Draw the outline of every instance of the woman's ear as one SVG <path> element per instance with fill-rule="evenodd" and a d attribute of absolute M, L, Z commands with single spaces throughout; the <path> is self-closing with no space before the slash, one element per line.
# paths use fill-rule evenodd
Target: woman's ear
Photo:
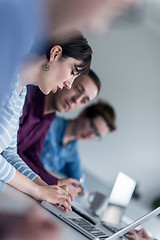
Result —
<path fill-rule="evenodd" d="M 54 46 L 50 51 L 50 61 L 49 59 L 50 63 L 54 61 L 55 60 L 60 60 L 62 56 L 62 47 L 58 45 Z"/>

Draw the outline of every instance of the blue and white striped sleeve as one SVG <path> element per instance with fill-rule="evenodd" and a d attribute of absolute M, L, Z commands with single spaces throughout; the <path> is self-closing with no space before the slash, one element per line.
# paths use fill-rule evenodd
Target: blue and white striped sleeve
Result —
<path fill-rule="evenodd" d="M 12 138 L 12 132 L 10 131 L 10 127 L 12 123 L 12 121 L 10 124 L 10 120 L 8 120 L 12 114 L 12 110 L 8 107 L 8 109 L 7 106 L 5 108 L 1 108 L 0 115 L 0 180 L 1 180 L 7 183 L 8 182 L 15 176 L 15 172 L 16 172 L 15 168 L 8 162 L 7 161 L 2 155 L 3 150 L 8 146 L 8 142 L 11 142 Z"/>
<path fill-rule="evenodd" d="M 16 72 L 13 77 L 13 82 L 11 85 L 10 93 L 9 94 L 4 102 L 3 107 L 0 108 L 0 180 L 5 181 L 3 182 L 8 182 L 13 178 L 14 178 L 16 171 L 16 169 L 32 180 L 37 176 L 23 161 L 19 156 L 17 153 L 17 132 L 19 125 L 19 118 L 22 112 L 22 109 L 24 104 L 26 93 L 26 88 L 23 88 L 20 94 L 19 93 L 19 89 L 20 77 Z"/>
<path fill-rule="evenodd" d="M 0 156 L 0 180 L 1 180 L 7 183 L 8 182 L 11 180 L 12 180 L 12 179 L 15 175 L 16 170 L 15 169 L 10 163 L 6 161 L 7 160 L 3 158 L 1 154 Z"/>
<path fill-rule="evenodd" d="M 9 163 L 17 170 L 24 175 L 30 179 L 33 180 L 37 177 L 39 177 L 38 175 L 34 173 L 20 157 L 17 152 L 17 134 L 15 134 L 15 135 L 12 142 L 9 147 L 5 149 L 2 153 L 2 155 L 8 162 Z"/>

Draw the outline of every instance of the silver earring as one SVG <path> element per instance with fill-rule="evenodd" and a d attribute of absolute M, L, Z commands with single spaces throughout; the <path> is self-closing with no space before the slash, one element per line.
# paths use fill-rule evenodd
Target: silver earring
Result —
<path fill-rule="evenodd" d="M 43 64 L 43 70 L 45 71 L 49 71 L 50 67 L 49 68 L 49 64 L 45 64 L 44 66 Z"/>

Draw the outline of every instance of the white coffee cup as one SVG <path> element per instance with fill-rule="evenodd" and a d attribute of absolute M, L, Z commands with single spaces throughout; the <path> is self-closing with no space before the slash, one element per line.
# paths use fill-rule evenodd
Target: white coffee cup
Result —
<path fill-rule="evenodd" d="M 101 215 L 105 209 L 106 208 L 108 199 L 107 196 L 99 192 L 92 192 L 90 193 L 89 193 L 88 197 L 88 201 L 90 205 L 90 207 L 94 213 L 98 216 L 102 216 Z"/>

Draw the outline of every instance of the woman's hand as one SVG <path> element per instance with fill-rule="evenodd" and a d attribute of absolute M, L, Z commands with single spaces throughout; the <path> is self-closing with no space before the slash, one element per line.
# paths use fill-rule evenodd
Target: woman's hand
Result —
<path fill-rule="evenodd" d="M 71 201 L 70 196 L 67 190 L 67 187 L 63 187 L 63 188 L 56 185 L 51 185 L 43 186 L 37 185 L 36 188 L 35 192 L 33 197 L 38 200 L 41 201 L 45 200 L 46 201 L 52 204 L 57 204 L 64 207 L 65 211 L 69 210 L 69 211 L 73 210 L 71 208 Z"/>
<path fill-rule="evenodd" d="M 126 236 L 134 240 L 153 240 L 147 233 L 144 229 L 139 229 L 141 230 L 133 230 L 127 233 Z"/>
<path fill-rule="evenodd" d="M 71 200 L 73 200 L 81 193 L 83 188 L 82 187 L 80 184 L 80 182 L 76 179 L 71 178 L 67 178 L 65 179 L 59 179 L 58 182 L 58 186 L 65 185 L 68 187 L 68 193 L 70 194 Z"/>
<path fill-rule="evenodd" d="M 59 204 L 60 206 L 63 205 L 65 210 L 72 210 L 71 207 L 71 201 L 70 196 L 68 192 L 68 188 L 66 187 L 64 187 L 62 188 L 56 185 L 47 185 L 44 181 L 39 178 L 36 178 L 34 182 L 16 170 L 16 173 L 14 177 L 8 184 L 25 193 L 31 196 L 37 200 L 42 201 L 44 200 L 52 204 Z"/>

